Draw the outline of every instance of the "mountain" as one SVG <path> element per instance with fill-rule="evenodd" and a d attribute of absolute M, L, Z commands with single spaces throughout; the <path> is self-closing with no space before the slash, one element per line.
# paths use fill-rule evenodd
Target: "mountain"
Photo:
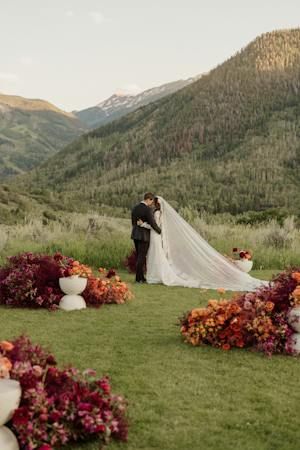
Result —
<path fill-rule="evenodd" d="M 133 111 L 141 107 L 173 93 L 196 81 L 200 76 L 168 83 L 142 92 L 136 95 L 132 95 L 128 93 L 120 91 L 110 97 L 97 105 L 74 113 L 85 125 L 92 129 L 104 125 Z"/>
<path fill-rule="evenodd" d="M 142 107 L 120 119 L 84 135 L 57 154 L 37 170 L 18 181 L 18 189 L 31 192 L 39 202 L 46 201 L 49 206 L 73 209 L 101 209 L 103 204 L 128 208 L 147 190 L 152 190 L 166 198 L 178 207 L 190 207 L 198 211 L 240 213 L 247 211 L 264 211 L 280 207 L 291 213 L 300 214 L 300 179 L 299 174 L 300 152 L 300 28 L 267 33 L 259 37 L 231 58 L 195 82 L 175 93 L 158 101 Z"/>
<path fill-rule="evenodd" d="M 38 100 L 26 99 L 22 97 L 0 94 L 0 178 L 2 179 L 17 174 L 25 172 L 36 166 L 61 149 L 85 131 L 85 126 L 72 114 L 64 112 L 50 103 L 42 100 Z"/>

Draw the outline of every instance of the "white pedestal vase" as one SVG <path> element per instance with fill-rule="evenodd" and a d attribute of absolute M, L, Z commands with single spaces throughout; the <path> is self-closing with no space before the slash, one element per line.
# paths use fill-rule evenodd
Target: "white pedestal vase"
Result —
<path fill-rule="evenodd" d="M 295 306 L 297 307 L 292 308 L 289 313 L 288 316 L 288 321 L 290 325 L 296 333 L 294 333 L 291 337 L 291 345 L 292 349 L 295 353 L 296 354 L 300 354 L 300 306 Z"/>
<path fill-rule="evenodd" d="M 235 260 L 234 262 L 237 267 L 242 271 L 245 272 L 250 272 L 253 266 L 253 261 L 251 260 L 246 259 L 242 259 L 240 260 Z"/>
<path fill-rule="evenodd" d="M 78 310 L 86 308 L 86 303 L 82 296 L 78 295 L 83 292 L 86 287 L 87 283 L 87 278 L 80 277 L 76 275 L 73 276 L 60 278 L 59 283 L 61 289 L 65 294 L 60 301 L 59 307 L 64 310 L 69 311 L 74 310 Z"/>
<path fill-rule="evenodd" d="M 16 438 L 12 431 L 3 425 L 9 421 L 12 417 L 14 412 L 18 407 L 20 402 L 21 396 L 21 387 L 19 382 L 15 380 L 5 379 L 0 379 L 0 450 L 19 450 L 19 446 Z"/>
<path fill-rule="evenodd" d="M 1 426 L 0 429 L 0 446 L 1 450 L 19 450 L 20 448 L 17 440 L 15 436 L 11 430 L 5 426 Z"/>
<path fill-rule="evenodd" d="M 291 337 L 291 348 L 294 354 L 299 355 L 300 353 L 300 333 L 294 333 Z"/>

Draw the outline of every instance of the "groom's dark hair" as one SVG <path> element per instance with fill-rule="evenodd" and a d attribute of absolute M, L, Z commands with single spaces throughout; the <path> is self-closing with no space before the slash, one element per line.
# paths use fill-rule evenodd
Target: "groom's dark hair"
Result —
<path fill-rule="evenodd" d="M 149 200 L 147 199 L 153 200 L 154 198 L 154 194 L 150 193 L 152 192 L 148 192 L 144 194 L 144 200 Z"/>

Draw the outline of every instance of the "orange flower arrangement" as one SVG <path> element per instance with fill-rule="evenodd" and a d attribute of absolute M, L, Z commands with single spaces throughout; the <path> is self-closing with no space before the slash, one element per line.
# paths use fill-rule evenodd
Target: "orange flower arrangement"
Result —
<path fill-rule="evenodd" d="M 233 347 L 240 347 L 252 346 L 268 355 L 279 353 L 293 354 L 293 348 L 291 344 L 291 338 L 294 332 L 289 323 L 288 316 L 291 306 L 300 305 L 300 270 L 288 270 L 276 276 L 270 285 L 249 293 L 239 295 L 229 300 L 223 299 L 219 300 L 211 299 L 205 308 L 196 308 L 186 314 L 180 319 L 181 333 L 185 341 L 193 345 L 207 344 L 227 350 Z M 216 291 L 222 296 L 225 290 L 220 288 Z"/>
<path fill-rule="evenodd" d="M 74 260 L 76 261 L 73 261 L 71 266 L 68 270 L 69 274 L 69 276 L 76 276 L 76 275 L 81 277 L 88 278 L 91 276 L 92 276 L 92 270 L 89 266 L 82 264 L 78 261 Z"/>
<path fill-rule="evenodd" d="M 12 364 L 9 358 L 3 355 L 13 350 L 14 346 L 11 342 L 7 341 L 1 341 L 0 344 L 0 379 L 3 378 L 9 378 L 10 376 L 10 372 L 12 368 Z M 1 352 L 2 350 L 3 354 L 1 356 Z"/>

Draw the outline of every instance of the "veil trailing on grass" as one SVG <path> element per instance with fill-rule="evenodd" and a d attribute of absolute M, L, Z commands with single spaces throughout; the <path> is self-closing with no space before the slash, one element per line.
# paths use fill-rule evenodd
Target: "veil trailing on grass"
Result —
<path fill-rule="evenodd" d="M 162 237 L 163 249 L 170 264 L 176 275 L 185 280 L 185 285 L 191 287 L 198 287 L 212 289 L 223 288 L 227 290 L 240 291 L 251 291 L 269 284 L 268 282 L 256 279 L 239 269 L 219 253 L 204 240 L 171 206 L 168 202 L 161 197 L 158 197 L 161 205 L 162 233 Z"/>

